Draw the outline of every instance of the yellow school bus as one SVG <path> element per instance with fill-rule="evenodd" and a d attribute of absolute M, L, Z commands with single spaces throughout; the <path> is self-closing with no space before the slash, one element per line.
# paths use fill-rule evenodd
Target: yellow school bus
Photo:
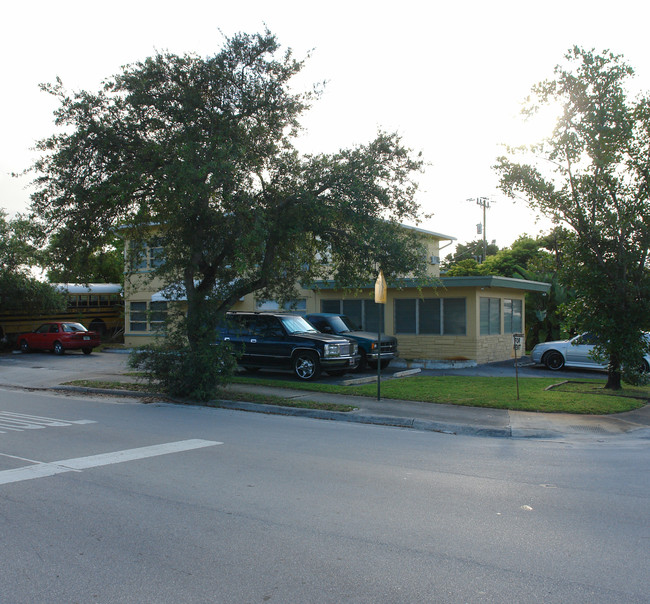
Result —
<path fill-rule="evenodd" d="M 83 324 L 86 328 L 97 332 L 103 337 L 116 337 L 123 333 L 124 321 L 123 287 L 119 284 L 104 283 L 82 284 L 62 283 L 64 284 L 51 284 L 66 295 L 68 304 L 65 310 L 41 313 L 32 313 L 25 311 L 6 311 L 0 312 L 0 339 L 13 344 L 19 334 L 35 330 L 43 323 L 51 321 L 73 321 Z"/>

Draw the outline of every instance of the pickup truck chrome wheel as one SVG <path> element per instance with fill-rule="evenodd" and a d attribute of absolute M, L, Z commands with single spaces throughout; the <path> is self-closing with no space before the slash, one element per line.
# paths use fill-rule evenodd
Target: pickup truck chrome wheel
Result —
<path fill-rule="evenodd" d="M 306 352 L 301 352 L 296 354 L 293 361 L 293 367 L 295 375 L 302 380 L 309 380 L 317 378 L 320 374 L 320 365 L 317 354 L 308 351 Z"/>

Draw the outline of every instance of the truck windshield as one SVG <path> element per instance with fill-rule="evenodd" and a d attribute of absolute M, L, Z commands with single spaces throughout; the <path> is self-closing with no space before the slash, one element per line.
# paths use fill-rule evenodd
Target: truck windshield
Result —
<path fill-rule="evenodd" d="M 350 318 L 344 315 L 338 315 L 340 316 L 331 317 L 327 320 L 334 333 L 342 333 L 352 331 L 357 331 L 359 328 L 354 324 Z"/>
<path fill-rule="evenodd" d="M 302 317 L 298 316 L 287 316 L 280 319 L 285 329 L 289 334 L 295 333 L 314 332 L 318 332 L 307 320 Z"/>

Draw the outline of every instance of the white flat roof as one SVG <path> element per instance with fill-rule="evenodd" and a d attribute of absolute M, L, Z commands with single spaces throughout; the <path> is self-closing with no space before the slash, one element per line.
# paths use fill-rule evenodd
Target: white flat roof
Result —
<path fill-rule="evenodd" d="M 87 284 L 65 283 L 53 283 L 51 285 L 60 291 L 75 294 L 102 294 L 121 293 L 123 288 L 121 284 L 109 283 L 91 283 Z"/>

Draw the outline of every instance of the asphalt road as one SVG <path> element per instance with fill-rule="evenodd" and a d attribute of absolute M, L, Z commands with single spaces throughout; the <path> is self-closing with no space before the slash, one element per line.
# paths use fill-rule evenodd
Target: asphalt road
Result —
<path fill-rule="evenodd" d="M 372 426 L 162 404 L 145 405 L 128 399 L 98 398 L 0 389 L 0 514 L 4 564 L 0 565 L 0 601 L 13 603 L 114 602 L 253 602 L 367 603 L 460 602 L 648 602 L 650 450 L 646 441 L 567 443 L 474 438 Z"/>

